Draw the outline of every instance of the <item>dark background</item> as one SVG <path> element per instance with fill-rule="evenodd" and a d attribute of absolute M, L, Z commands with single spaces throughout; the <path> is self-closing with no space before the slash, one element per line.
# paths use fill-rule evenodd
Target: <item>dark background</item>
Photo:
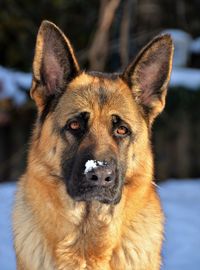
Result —
<path fill-rule="evenodd" d="M 102 0 L 39 0 L 0 0 L 0 65 L 6 67 L 30 73 L 38 27 L 43 19 L 51 20 L 58 25 L 71 40 L 82 68 L 109 72 L 121 70 L 151 38 L 168 28 L 175 28 L 183 30 L 190 34 L 192 38 L 200 37 L 200 1 L 196 0 Z M 156 158 L 156 180 L 163 180 L 169 178 L 188 178 L 200 176 L 200 91 L 193 91 L 188 88 L 170 88 L 165 110 L 156 122 L 153 128 L 153 146 Z M 0 101 L 0 112 L 4 117 L 4 121 L 0 121 L 0 182 L 16 180 L 24 170 L 29 138 L 36 113 L 34 104 L 30 99 L 27 89 L 20 89 L 27 92 L 27 102 L 21 106 L 17 106 L 9 99 Z M 199 55 L 191 55 L 186 66 L 200 68 Z"/>

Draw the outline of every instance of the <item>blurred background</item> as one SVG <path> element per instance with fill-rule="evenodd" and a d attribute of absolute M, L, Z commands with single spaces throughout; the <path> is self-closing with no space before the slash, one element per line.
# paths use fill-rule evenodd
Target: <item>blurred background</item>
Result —
<path fill-rule="evenodd" d="M 122 70 L 128 63 L 147 42 L 156 35 L 163 32 L 170 32 L 175 43 L 174 67 L 168 96 L 166 109 L 154 126 L 153 146 L 156 153 L 156 180 L 164 180 L 170 177 L 181 178 L 200 176 L 200 121 L 200 42 L 200 1 L 176 0 L 86 0 L 0 0 L 0 7 L 0 149 L 0 181 L 15 181 L 24 170 L 27 150 L 27 143 L 35 116 L 35 107 L 29 96 L 29 90 L 31 82 L 31 72 L 36 36 L 40 24 L 43 19 L 50 20 L 57 24 L 71 40 L 82 68 L 109 72 Z"/>
<path fill-rule="evenodd" d="M 154 125 L 152 142 L 155 154 L 155 178 L 159 186 L 158 188 L 169 223 L 166 228 L 166 238 L 169 239 L 164 249 L 166 260 L 163 270 L 184 270 L 188 269 L 199 270 L 200 260 L 196 250 L 200 250 L 200 239 L 199 235 L 200 219 L 196 220 L 200 212 L 200 148 L 200 0 L 71 0 L 0 0 L 0 183 L 0 213 L 0 224 L 2 231 L 8 227 L 6 220 L 10 218 L 11 203 L 15 189 L 15 182 L 24 171 L 29 140 L 34 120 L 36 116 L 36 108 L 29 96 L 29 90 L 31 83 L 31 75 L 32 63 L 37 32 L 42 20 L 47 19 L 56 23 L 71 40 L 80 64 L 84 69 L 110 72 L 121 71 L 145 44 L 152 38 L 161 33 L 170 33 L 174 41 L 175 50 L 173 70 L 167 99 L 166 108 Z M 1 242 L 6 243 L 11 246 L 11 232 L 6 237 L 4 233 L 0 233 L 0 270 L 15 270 L 13 252 L 1 247 Z M 176 180 L 165 181 L 172 178 Z"/>

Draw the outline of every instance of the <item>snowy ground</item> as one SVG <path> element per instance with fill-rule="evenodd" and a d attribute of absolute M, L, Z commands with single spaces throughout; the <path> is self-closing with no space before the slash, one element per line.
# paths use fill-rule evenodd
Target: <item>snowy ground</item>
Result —
<path fill-rule="evenodd" d="M 166 225 L 166 233 L 163 251 L 164 264 L 162 270 L 200 270 L 200 180 L 186 180 L 184 181 L 168 181 L 160 185 L 158 189 L 160 194 L 167 220 Z M 15 188 L 15 184 L 1 184 L 0 187 L 0 270 L 15 270 L 15 260 L 12 246 L 11 225 L 11 209 Z"/>
<path fill-rule="evenodd" d="M 163 270 L 200 270 L 200 180 L 192 180 L 188 181 L 169 181 L 161 185 L 160 190 L 159 190 L 163 205 L 166 217 L 166 231 L 164 247 L 163 251 L 164 265 Z"/>

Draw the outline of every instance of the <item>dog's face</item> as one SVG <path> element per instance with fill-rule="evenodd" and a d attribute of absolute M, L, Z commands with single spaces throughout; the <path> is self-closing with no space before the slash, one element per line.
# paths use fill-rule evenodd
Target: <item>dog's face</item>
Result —
<path fill-rule="evenodd" d="M 141 128 L 141 123 L 144 122 L 133 100 L 131 93 L 125 83 L 118 76 L 111 78 L 103 78 L 96 74 L 81 74 L 68 85 L 68 89 L 62 96 L 54 112 L 54 118 L 56 129 L 62 141 L 62 148 L 61 163 L 62 175 L 65 180 L 69 194 L 76 200 L 91 200 L 96 199 L 106 203 L 114 203 L 120 201 L 121 192 L 127 172 L 127 168 L 132 166 L 128 164 L 129 160 L 129 149 L 136 141 L 137 134 Z M 87 169 L 87 162 L 92 163 L 90 168 Z M 134 160 L 133 153 L 130 161 Z"/>
<path fill-rule="evenodd" d="M 163 109 L 165 101 L 166 90 L 170 74 L 173 49 L 171 40 L 169 36 L 160 36 L 153 40 L 126 69 L 123 74 L 107 74 L 91 72 L 86 73 L 80 71 L 70 43 L 61 31 L 54 24 L 47 22 L 43 22 L 38 34 L 33 70 L 33 82 L 31 93 L 38 107 L 38 119 L 39 123 L 35 138 L 40 152 L 37 158 L 45 168 L 49 170 L 49 174 L 56 177 L 65 183 L 67 192 L 74 200 L 83 201 L 97 200 L 103 203 L 114 204 L 120 201 L 123 187 L 134 184 L 134 178 L 139 174 L 147 175 L 152 172 L 152 160 L 149 139 L 150 128 L 153 120 Z"/>

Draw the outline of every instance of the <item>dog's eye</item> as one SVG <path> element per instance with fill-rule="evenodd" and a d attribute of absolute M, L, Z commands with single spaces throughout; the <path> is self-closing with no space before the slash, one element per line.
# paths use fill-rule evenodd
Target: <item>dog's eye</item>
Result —
<path fill-rule="evenodd" d="M 119 126 L 119 127 L 115 129 L 114 134 L 115 132 L 115 136 L 119 137 L 123 137 L 129 134 L 129 131 L 127 127 L 123 126 Z"/>
<path fill-rule="evenodd" d="M 81 125 L 79 121 L 78 120 L 74 120 L 69 123 L 69 128 L 72 130 L 79 130 L 81 127 Z"/>

